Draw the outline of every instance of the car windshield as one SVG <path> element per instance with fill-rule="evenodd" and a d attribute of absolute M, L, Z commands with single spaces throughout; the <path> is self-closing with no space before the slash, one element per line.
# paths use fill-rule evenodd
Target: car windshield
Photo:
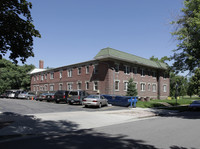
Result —
<path fill-rule="evenodd" d="M 90 95 L 86 98 L 92 98 L 99 99 L 101 97 L 98 95 Z"/>
<path fill-rule="evenodd" d="M 68 94 L 73 95 L 78 95 L 78 92 L 71 92 Z"/>

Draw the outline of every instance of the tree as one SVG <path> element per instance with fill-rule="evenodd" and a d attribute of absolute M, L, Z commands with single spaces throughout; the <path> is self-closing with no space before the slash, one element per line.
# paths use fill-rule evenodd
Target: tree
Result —
<path fill-rule="evenodd" d="M 173 67 L 173 69 L 177 72 L 181 71 L 182 72 L 188 70 L 192 73 L 196 68 L 200 66 L 200 16 L 200 0 L 185 0 L 184 3 L 185 7 L 181 10 L 182 14 L 182 15 L 177 21 L 173 21 L 172 24 L 177 27 L 176 28 L 176 29 L 172 34 L 179 42 L 178 46 L 177 44 L 177 49 L 174 50 L 174 55 L 170 57 L 174 60 Z"/>
<path fill-rule="evenodd" d="M 12 63 L 12 62 L 5 59 L 1 59 L 3 60 L 0 60 L 0 93 L 1 93 L 8 89 L 20 89 L 29 90 L 30 88 L 30 77 L 27 73 L 35 67 L 32 65 L 28 65 L 18 66 Z"/>
<path fill-rule="evenodd" d="M 191 78 L 190 82 L 193 89 L 193 93 L 200 95 L 200 68 L 197 68 L 194 72 L 194 74 Z"/>
<path fill-rule="evenodd" d="M 194 83 L 190 77 L 190 80 L 188 84 L 187 93 L 188 96 L 189 94 L 190 98 L 191 98 L 194 93 L 194 89 L 195 91 L 194 87 L 193 83 L 194 85 Z"/>
<path fill-rule="evenodd" d="M 138 92 L 137 94 L 137 90 L 134 82 L 133 81 L 132 77 L 128 82 L 127 91 L 127 96 L 137 96 Z"/>
<path fill-rule="evenodd" d="M 169 57 L 165 56 L 160 59 L 160 60 L 157 58 L 153 56 L 149 58 L 151 59 L 150 60 L 158 62 L 157 61 L 159 62 L 166 63 L 166 61 L 169 61 L 171 59 Z"/>
<path fill-rule="evenodd" d="M 0 5 L 0 59 L 2 59 L 2 55 L 4 56 L 9 51 L 10 54 L 9 57 L 14 63 L 18 62 L 17 58 L 21 58 L 19 59 L 24 63 L 28 57 L 34 56 L 34 54 L 32 50 L 33 48 L 33 37 L 41 37 L 39 31 L 35 29 L 35 27 L 32 22 L 33 22 L 30 11 L 29 9 L 33 8 L 31 3 L 26 1 L 27 0 L 1 0 Z"/>

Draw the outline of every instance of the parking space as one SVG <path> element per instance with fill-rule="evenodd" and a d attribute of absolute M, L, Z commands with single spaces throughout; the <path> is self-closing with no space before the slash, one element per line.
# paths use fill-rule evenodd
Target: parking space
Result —
<path fill-rule="evenodd" d="M 92 111 L 90 112 L 99 111 L 107 111 L 118 110 L 127 109 L 127 107 L 121 107 L 109 105 L 110 106 L 104 106 L 100 108 L 96 107 L 92 107 L 86 108 L 83 106 L 78 104 L 70 105 L 67 104 L 63 102 L 58 104 L 54 102 L 39 101 L 33 100 L 15 99 L 1 98 L 0 101 L 0 112 L 12 112 L 20 114 L 28 114 L 45 113 L 64 112 L 86 111 Z"/>

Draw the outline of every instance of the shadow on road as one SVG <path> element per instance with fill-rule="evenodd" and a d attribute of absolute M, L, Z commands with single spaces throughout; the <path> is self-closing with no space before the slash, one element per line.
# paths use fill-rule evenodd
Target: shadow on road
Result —
<path fill-rule="evenodd" d="M 157 149 L 155 146 L 147 144 L 145 141 L 141 140 L 129 139 L 125 136 L 121 135 L 114 136 L 104 133 L 98 133 L 91 129 L 79 130 L 78 125 L 68 121 L 42 121 L 39 119 L 37 119 L 33 116 L 26 116 L 13 113 L 7 113 L 9 112 L 0 114 L 0 129 L 0 145 L 2 149 L 9 149 L 18 148 L 22 149 L 26 148 L 33 149 L 38 149 L 42 148 L 51 149 L 94 149 L 120 149 L 124 148 L 129 149 Z M 186 149 L 182 147 L 172 146 L 171 149 Z"/>

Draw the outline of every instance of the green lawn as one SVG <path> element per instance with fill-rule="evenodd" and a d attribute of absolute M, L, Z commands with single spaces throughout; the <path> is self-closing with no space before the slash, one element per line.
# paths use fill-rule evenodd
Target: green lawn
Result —
<path fill-rule="evenodd" d="M 138 101 L 136 106 L 139 107 L 144 108 L 148 108 L 161 107 L 165 107 L 174 106 L 178 105 L 177 106 L 189 105 L 193 100 L 200 100 L 200 98 L 198 97 L 191 97 L 193 98 L 187 97 L 183 97 L 185 98 L 181 98 L 177 100 L 177 104 L 176 101 L 176 99 L 168 100 L 152 100 L 148 102 L 144 101 L 146 102 Z M 168 105 L 169 103 L 169 106 Z"/>

